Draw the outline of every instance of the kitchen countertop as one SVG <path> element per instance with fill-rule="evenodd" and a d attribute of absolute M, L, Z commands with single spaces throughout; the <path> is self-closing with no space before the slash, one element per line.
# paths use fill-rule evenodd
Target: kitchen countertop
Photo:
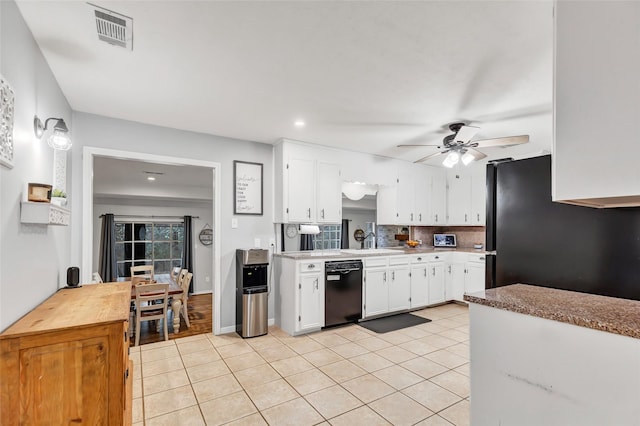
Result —
<path fill-rule="evenodd" d="M 274 254 L 274 256 L 293 259 L 334 259 L 338 258 L 349 259 L 377 256 L 410 255 L 415 254 L 427 254 L 436 253 L 455 252 L 481 254 L 487 253 L 484 249 L 462 248 L 445 248 L 423 247 L 410 248 L 396 247 L 379 248 L 380 252 L 370 249 L 365 249 L 361 252 L 350 251 L 346 252 L 342 250 L 322 250 L 300 251 L 295 251 L 279 253 Z"/>
<path fill-rule="evenodd" d="M 465 295 L 464 300 L 468 302 L 566 323 L 640 339 L 640 301 L 616 298 L 557 289 L 521 284 L 514 284 Z"/>

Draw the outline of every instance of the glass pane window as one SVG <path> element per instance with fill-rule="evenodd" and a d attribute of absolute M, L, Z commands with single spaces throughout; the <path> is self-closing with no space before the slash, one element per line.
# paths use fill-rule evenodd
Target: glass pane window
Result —
<path fill-rule="evenodd" d="M 184 227 L 183 223 L 149 223 L 127 222 L 122 221 L 115 224 L 116 242 L 116 253 L 118 278 L 126 278 L 130 276 L 130 266 L 147 265 L 154 265 L 154 274 L 169 274 L 171 267 L 181 266 L 183 245 Z"/>
<path fill-rule="evenodd" d="M 324 225 L 320 227 L 320 234 L 315 235 L 314 242 L 314 248 L 319 250 L 336 249 L 340 249 L 341 243 L 341 225 Z"/>

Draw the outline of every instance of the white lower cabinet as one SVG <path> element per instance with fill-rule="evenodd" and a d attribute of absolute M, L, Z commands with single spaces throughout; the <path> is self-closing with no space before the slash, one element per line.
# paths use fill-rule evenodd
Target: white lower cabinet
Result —
<path fill-rule="evenodd" d="M 410 308 L 411 290 L 411 286 L 409 260 L 409 256 L 393 256 L 389 258 L 389 272 L 390 278 L 389 289 L 389 306 L 388 308 L 389 312 L 393 312 L 402 310 L 406 310 Z"/>
<path fill-rule="evenodd" d="M 425 306 L 429 304 L 428 269 L 427 257 L 422 255 L 412 256 L 410 263 L 410 308 L 415 308 Z"/>
<path fill-rule="evenodd" d="M 453 256 L 446 266 L 446 286 L 447 290 L 446 299 L 451 300 L 463 301 L 463 297 L 465 292 L 465 274 L 466 270 L 464 260 L 458 258 L 458 256 Z"/>
<path fill-rule="evenodd" d="M 409 261 L 409 256 L 391 256 L 389 257 L 382 257 L 364 258 L 364 296 L 363 317 L 367 318 L 395 311 L 410 309 L 411 287 Z"/>
<path fill-rule="evenodd" d="M 436 260 L 428 263 L 429 296 L 429 304 L 431 305 L 445 302 L 445 275 L 444 273 L 445 265 L 444 261 Z"/>
<path fill-rule="evenodd" d="M 291 335 L 295 335 L 320 330 L 324 323 L 324 261 L 296 260 L 288 258 L 276 257 L 274 263 L 279 279 L 276 287 L 275 298 L 275 315 L 276 325 Z"/>
<path fill-rule="evenodd" d="M 387 267 L 382 268 L 375 268 L 365 269 L 364 274 L 364 281 L 365 293 L 363 311 L 363 317 L 369 317 L 379 315 L 388 312 L 388 297 L 387 274 Z"/>
<path fill-rule="evenodd" d="M 465 293 L 472 293 L 482 291 L 485 289 L 485 269 L 486 267 L 484 254 L 469 254 L 465 265 L 464 290 Z"/>

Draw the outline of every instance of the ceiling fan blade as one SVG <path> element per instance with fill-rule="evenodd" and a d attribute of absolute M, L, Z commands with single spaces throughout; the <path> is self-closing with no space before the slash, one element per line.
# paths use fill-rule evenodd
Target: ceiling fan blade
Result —
<path fill-rule="evenodd" d="M 477 161 L 486 157 L 487 157 L 487 155 L 475 149 L 471 148 L 467 148 L 467 153 L 473 156 L 475 161 Z"/>
<path fill-rule="evenodd" d="M 415 161 L 414 162 L 414 163 L 418 163 L 426 161 L 430 159 L 444 154 L 448 152 L 450 150 L 445 150 L 447 151 L 439 152 L 435 153 L 421 158 Z"/>
<path fill-rule="evenodd" d="M 518 136 L 514 136 L 498 138 L 473 141 L 471 145 L 473 147 L 489 147 L 506 146 L 522 144 L 529 142 L 529 135 L 520 135 Z"/>
<path fill-rule="evenodd" d="M 400 144 L 396 146 L 399 147 L 432 147 L 430 146 L 436 147 L 440 147 L 443 145 L 441 144 Z"/>
<path fill-rule="evenodd" d="M 462 126 L 458 131 L 454 139 L 457 142 L 467 143 L 480 131 L 480 127 L 468 126 Z"/>

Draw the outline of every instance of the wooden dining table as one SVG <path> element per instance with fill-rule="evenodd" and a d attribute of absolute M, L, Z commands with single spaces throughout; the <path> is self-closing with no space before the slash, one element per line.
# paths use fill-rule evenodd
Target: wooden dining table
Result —
<path fill-rule="evenodd" d="M 183 291 L 181 287 L 174 281 L 170 281 L 169 283 L 158 283 L 161 284 L 169 284 L 168 292 L 169 296 L 173 296 L 171 302 L 170 300 L 170 305 L 173 312 L 173 329 L 174 333 L 178 333 L 180 326 L 180 312 L 182 305 L 182 297 Z M 131 300 L 135 301 L 136 297 L 135 292 L 135 287 L 131 283 L 131 281 L 128 281 L 131 286 Z"/>

